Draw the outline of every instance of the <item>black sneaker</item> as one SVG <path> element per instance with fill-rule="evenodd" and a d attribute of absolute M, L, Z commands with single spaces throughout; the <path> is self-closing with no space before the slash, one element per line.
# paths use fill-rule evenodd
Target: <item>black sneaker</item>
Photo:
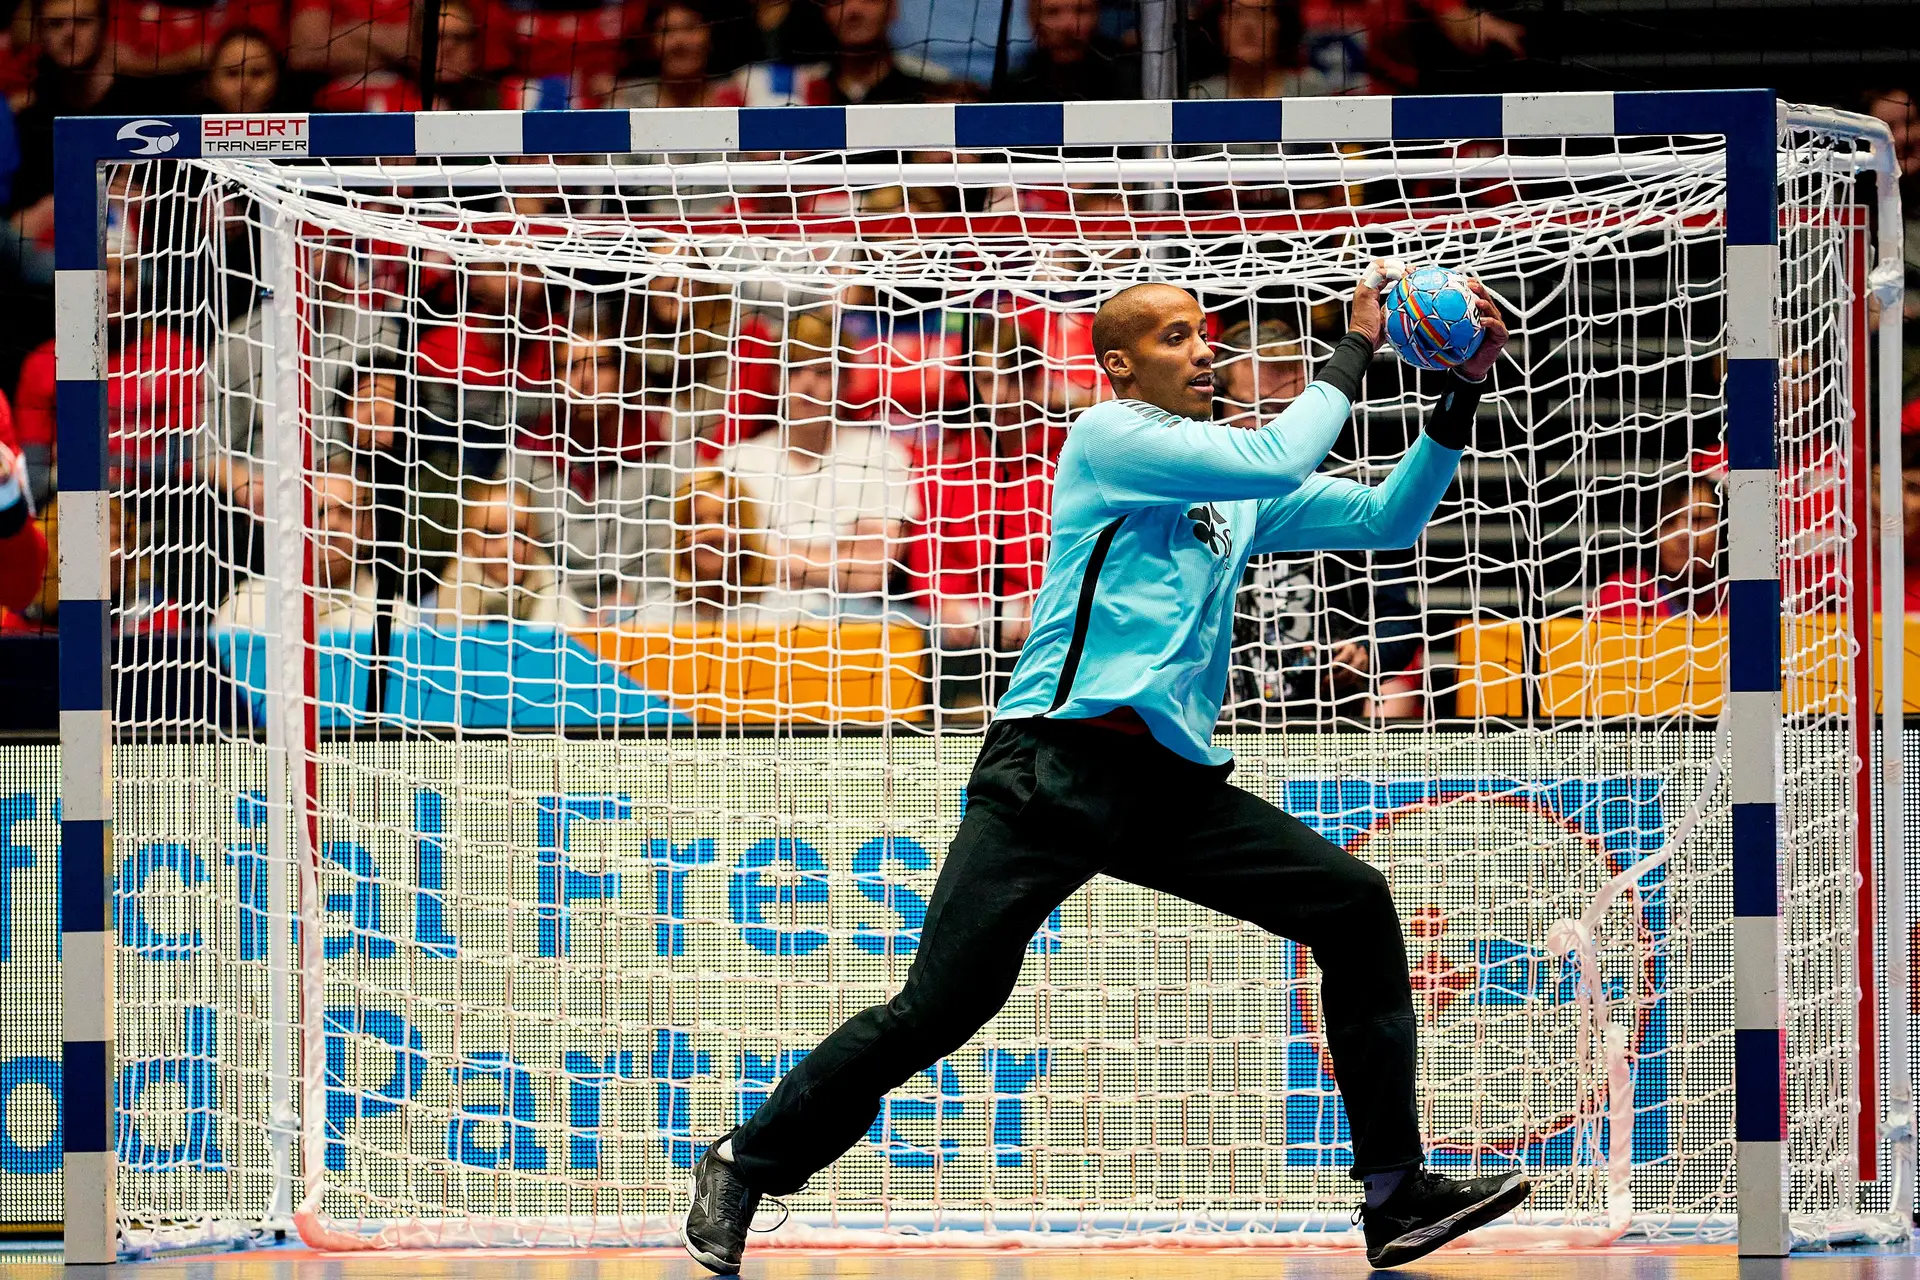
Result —
<path fill-rule="evenodd" d="M 1376 1268 L 1390 1268 L 1406 1264 L 1511 1211 L 1530 1194 L 1530 1182 L 1517 1171 L 1458 1182 L 1422 1168 L 1409 1173 L 1385 1203 L 1374 1209 L 1361 1208 L 1369 1264 Z"/>
<path fill-rule="evenodd" d="M 763 1195 L 742 1181 L 733 1164 L 719 1156 L 718 1149 L 732 1134 L 708 1147 L 692 1174 L 692 1200 L 683 1231 L 683 1244 L 690 1256 L 715 1273 L 728 1276 L 739 1273 L 747 1236 Z"/>

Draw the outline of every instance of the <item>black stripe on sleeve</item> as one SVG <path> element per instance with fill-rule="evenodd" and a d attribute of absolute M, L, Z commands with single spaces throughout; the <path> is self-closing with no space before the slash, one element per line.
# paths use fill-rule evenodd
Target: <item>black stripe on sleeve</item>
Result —
<path fill-rule="evenodd" d="M 1359 401 L 1361 385 L 1374 355 L 1374 344 L 1356 331 L 1348 331 L 1336 346 L 1328 361 L 1322 366 L 1317 379 L 1335 387 L 1351 402 Z"/>
<path fill-rule="evenodd" d="M 1463 450 L 1473 439 L 1478 405 L 1486 383 L 1466 380 L 1452 371 L 1436 381 L 1439 399 L 1423 426 L 1426 434 L 1444 448 Z"/>
<path fill-rule="evenodd" d="M 1059 676 L 1056 693 L 1048 712 L 1056 711 L 1067 702 L 1082 657 L 1097 586 L 1097 580 L 1113 541 L 1126 516 L 1114 520 L 1101 531 L 1088 561 L 1082 580 L 1071 641 Z"/>

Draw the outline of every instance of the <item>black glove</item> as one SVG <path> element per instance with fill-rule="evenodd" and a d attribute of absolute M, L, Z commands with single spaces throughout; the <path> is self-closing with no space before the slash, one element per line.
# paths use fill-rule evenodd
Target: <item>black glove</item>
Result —
<path fill-rule="evenodd" d="M 1439 393 L 1439 400 L 1424 422 L 1424 433 L 1438 444 L 1448 449 L 1462 450 L 1473 441 L 1477 410 L 1482 393 L 1489 385 L 1487 381 L 1473 382 L 1462 377 L 1456 372 L 1450 371 L 1427 381 L 1426 391 Z"/>

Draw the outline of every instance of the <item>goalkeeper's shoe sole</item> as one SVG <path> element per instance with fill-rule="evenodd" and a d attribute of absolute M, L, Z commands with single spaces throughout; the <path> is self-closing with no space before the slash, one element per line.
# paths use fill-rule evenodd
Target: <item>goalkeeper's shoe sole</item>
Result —
<path fill-rule="evenodd" d="M 1501 1217 L 1521 1204 L 1531 1192 L 1531 1184 L 1524 1175 L 1516 1173 L 1504 1179 L 1484 1197 L 1441 1219 L 1414 1227 L 1376 1249 L 1368 1249 L 1368 1260 L 1373 1268 L 1382 1269 L 1398 1267 L 1423 1257 L 1448 1243 Z"/>
<path fill-rule="evenodd" d="M 694 1243 L 683 1228 L 681 1235 L 683 1246 L 691 1257 L 709 1270 L 720 1275 L 738 1275 L 742 1265 L 737 1261 L 731 1262 L 703 1250 Z"/>

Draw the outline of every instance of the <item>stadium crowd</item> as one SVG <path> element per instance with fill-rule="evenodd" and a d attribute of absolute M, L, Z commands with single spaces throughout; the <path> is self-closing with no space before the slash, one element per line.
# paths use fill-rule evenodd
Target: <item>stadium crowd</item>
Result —
<path fill-rule="evenodd" d="M 924 629 L 936 654 L 939 698 L 952 709 L 985 701 L 1019 649 L 1044 560 L 1050 470 L 1071 415 L 1100 394 L 1085 311 L 992 298 L 951 301 L 851 286 L 813 305 L 752 307 L 670 270 L 618 293 L 587 293 L 522 262 L 417 265 L 405 280 L 377 252 L 319 250 L 313 342 L 315 590 L 321 627 L 368 627 L 386 598 L 396 626 L 496 616 L 572 628 L 748 616 L 876 619 Z M 1102 0 L 1017 0 L 1006 64 L 986 62 L 1002 7 L 913 0 L 629 0 L 564 6 L 527 0 L 439 0 L 433 109 L 1097 100 L 1141 94 L 1143 65 L 1132 5 Z M 420 110 L 420 0 L 21 0 L 0 43 L 0 290 L 50 299 L 53 117 L 74 114 Z M 169 326 L 135 255 L 152 256 L 170 219 L 148 191 L 110 193 L 108 268 L 110 448 L 122 496 L 113 512 L 120 626 L 156 632 L 264 627 L 261 306 L 251 293 L 209 285 L 212 331 Z M 1409 93 L 1421 87 L 1416 48 L 1437 38 L 1466 60 L 1522 57 L 1527 31 L 1459 0 L 1196 0 L 1190 7 L 1186 97 Z M 1315 566 L 1257 565 L 1243 588 L 1234 702 L 1257 707 L 1346 705 L 1365 716 L 1420 714 L 1423 620 L 1402 579 L 1333 555 Z M 1662 490 L 1645 539 L 1650 560 L 1612 573 L 1591 602 L 1596 617 L 1715 616 L 1725 609 L 1720 485 L 1709 458 Z M 50 543 L 59 529 L 50 306 L 0 318 L 0 535 Z M 1250 423 L 1283 407 L 1310 377 L 1309 348 L 1338 317 L 1241 309 L 1218 316 L 1221 417 Z M 1061 189 L 1000 192 L 986 203 L 1093 218 L 1129 213 L 1123 193 Z M 1920 610 L 1920 399 L 1907 412 L 1908 607 Z M 1894 127 L 1910 194 L 1920 175 L 1920 117 L 1910 94 L 1885 91 L 1867 104 Z M 57 626 L 53 570 L 0 607 L 0 632 Z M 917 188 L 868 194 L 857 213 L 957 209 L 957 192 Z M 37 513 L 16 533 L 6 516 L 13 493 Z M 250 254 L 243 209 L 224 232 Z"/>

